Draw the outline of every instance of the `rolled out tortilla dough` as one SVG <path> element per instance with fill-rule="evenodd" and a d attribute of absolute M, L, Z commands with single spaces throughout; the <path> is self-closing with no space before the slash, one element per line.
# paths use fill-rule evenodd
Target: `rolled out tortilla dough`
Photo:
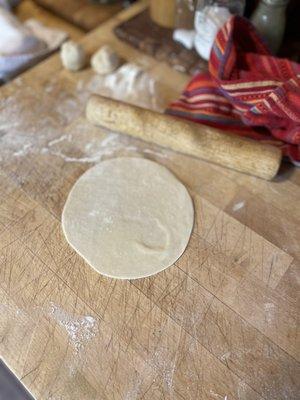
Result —
<path fill-rule="evenodd" d="M 133 279 L 145 277 L 158 273 L 174 263 L 183 253 L 188 243 L 193 226 L 194 216 L 193 203 L 185 187 L 164 167 L 152 161 L 140 158 L 124 158 L 105 160 L 95 166 L 82 175 L 71 190 L 64 208 L 62 218 L 62 224 L 65 235 L 70 244 L 90 265 L 100 273 L 110 277 L 122 279 Z"/>

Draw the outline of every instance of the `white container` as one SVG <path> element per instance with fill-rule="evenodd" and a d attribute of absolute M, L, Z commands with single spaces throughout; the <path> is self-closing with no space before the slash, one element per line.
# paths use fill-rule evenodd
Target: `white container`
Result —
<path fill-rule="evenodd" d="M 194 45 L 199 55 L 203 58 L 207 60 L 209 59 L 212 47 L 216 36 L 218 32 L 230 17 L 235 14 L 242 15 L 245 7 L 245 0 L 198 0 L 194 23 L 196 32 L 194 43 Z"/>

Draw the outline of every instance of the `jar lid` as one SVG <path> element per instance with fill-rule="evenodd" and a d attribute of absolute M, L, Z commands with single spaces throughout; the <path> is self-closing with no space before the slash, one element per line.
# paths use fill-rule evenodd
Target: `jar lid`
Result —
<path fill-rule="evenodd" d="M 269 5 L 276 6 L 282 6 L 288 4 L 289 0 L 263 0 L 264 3 Z"/>

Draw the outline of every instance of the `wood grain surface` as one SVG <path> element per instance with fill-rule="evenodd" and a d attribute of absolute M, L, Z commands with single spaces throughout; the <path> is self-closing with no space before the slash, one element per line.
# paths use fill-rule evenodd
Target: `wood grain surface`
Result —
<path fill-rule="evenodd" d="M 75 73 L 62 70 L 59 57 L 55 55 L 2 88 L 0 96 L 0 355 L 37 399 L 58 400 L 164 399 L 219 400 L 295 400 L 299 398 L 299 337 L 298 333 L 299 303 L 300 171 L 286 166 L 275 181 L 269 182 L 241 174 L 92 126 L 84 118 L 84 107 L 91 92 L 99 92 L 99 80 L 90 69 Z M 66 242 L 61 229 L 61 212 L 69 190 L 83 172 L 99 161 L 121 155 L 144 156 L 167 166 L 187 187 L 193 198 L 196 211 L 196 224 L 186 252 L 172 267 L 153 277 L 136 281 L 117 281 L 100 276 L 76 254 Z M 82 42 L 89 54 L 104 43 L 112 43 L 124 59 L 142 64 L 158 81 L 167 101 L 176 98 L 188 77 L 122 43 L 113 36 L 112 28 L 144 8 L 143 4 L 137 4 L 85 37 Z"/>
<path fill-rule="evenodd" d="M 136 15 L 131 19 L 127 20 L 116 27 L 114 31 L 117 37 L 143 52 L 153 57 L 159 61 L 166 62 L 178 71 L 193 75 L 198 72 L 203 71 L 207 71 L 208 67 L 207 61 L 199 57 L 195 49 L 189 50 L 179 43 L 173 40 L 173 29 L 169 29 L 158 25 L 152 21 L 149 11 L 147 10 Z"/>
<path fill-rule="evenodd" d="M 15 11 L 16 15 L 21 21 L 25 21 L 29 19 L 33 18 L 44 24 L 45 26 L 62 30 L 62 31 L 67 32 L 70 38 L 76 40 L 83 36 L 84 31 L 56 15 L 48 11 L 44 8 L 38 5 L 32 0 L 23 0 L 17 7 Z"/>
<path fill-rule="evenodd" d="M 122 6 L 121 1 L 117 1 L 116 4 L 97 4 L 97 1 L 85 0 L 35 0 L 39 5 L 49 10 L 55 14 L 78 27 L 87 31 L 94 29 L 102 23 L 112 17 L 121 10 Z"/>

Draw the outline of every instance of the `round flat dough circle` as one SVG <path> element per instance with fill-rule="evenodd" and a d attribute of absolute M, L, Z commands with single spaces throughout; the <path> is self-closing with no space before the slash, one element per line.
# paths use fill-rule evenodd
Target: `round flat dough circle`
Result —
<path fill-rule="evenodd" d="M 183 253 L 188 243 L 193 226 L 194 218 L 193 203 L 185 187 L 164 167 L 152 161 L 140 158 L 124 158 L 105 160 L 95 166 L 82 175 L 71 190 L 64 208 L 62 218 L 62 224 L 65 235 L 70 244 L 90 265 L 100 273 L 110 277 L 122 279 L 133 279 L 145 277 L 158 273 L 174 263 Z"/>

